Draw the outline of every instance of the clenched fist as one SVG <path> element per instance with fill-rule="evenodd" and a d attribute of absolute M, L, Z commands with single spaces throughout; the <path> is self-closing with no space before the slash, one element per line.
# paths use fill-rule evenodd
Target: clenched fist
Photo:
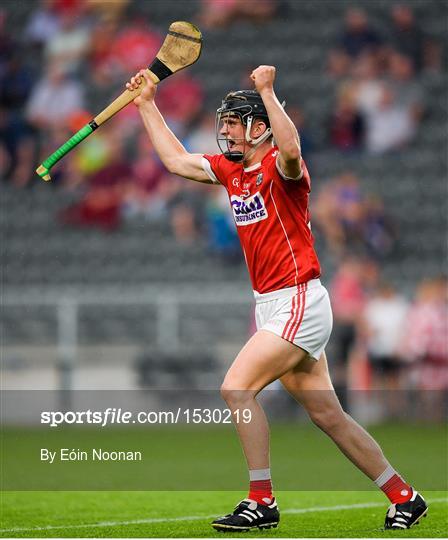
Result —
<path fill-rule="evenodd" d="M 254 83 L 256 89 L 261 95 L 264 91 L 268 91 L 273 89 L 274 79 L 275 81 L 276 68 L 273 66 L 262 65 L 253 70 L 250 76 L 251 79 Z"/>

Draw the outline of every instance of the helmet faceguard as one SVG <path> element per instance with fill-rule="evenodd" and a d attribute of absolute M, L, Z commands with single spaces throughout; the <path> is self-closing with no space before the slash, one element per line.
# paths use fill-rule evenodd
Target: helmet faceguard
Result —
<path fill-rule="evenodd" d="M 242 162 L 247 155 L 246 150 L 246 143 L 253 145 L 250 150 L 254 151 L 257 147 L 268 139 L 272 134 L 268 115 L 261 97 L 257 91 L 253 90 L 243 90 L 228 94 L 222 102 L 221 107 L 217 109 L 216 116 L 216 138 L 218 146 L 225 157 L 232 162 Z M 236 139 L 232 139 L 233 142 L 239 142 L 243 141 L 244 145 L 243 151 L 234 151 L 230 149 L 228 134 L 220 134 L 221 128 L 221 123 L 227 118 L 237 116 L 245 128 L 245 134 L 244 138 Z M 251 131 L 254 119 L 261 119 L 266 125 L 268 129 L 259 137 L 255 139 L 251 138 Z"/>

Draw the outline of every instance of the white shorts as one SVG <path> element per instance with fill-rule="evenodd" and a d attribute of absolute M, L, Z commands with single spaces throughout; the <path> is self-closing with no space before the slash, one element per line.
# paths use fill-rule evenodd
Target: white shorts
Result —
<path fill-rule="evenodd" d="M 328 292 L 322 285 L 319 279 L 314 279 L 306 283 L 297 286 L 263 294 L 254 291 L 257 306 L 255 311 L 257 330 L 268 330 L 305 350 L 312 357 L 318 361 L 327 344 L 331 333 L 333 321 L 332 312 Z"/>

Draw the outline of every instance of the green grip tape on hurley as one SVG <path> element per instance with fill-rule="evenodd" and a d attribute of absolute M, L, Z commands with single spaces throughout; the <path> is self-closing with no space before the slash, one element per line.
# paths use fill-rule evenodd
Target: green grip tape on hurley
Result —
<path fill-rule="evenodd" d="M 49 169 L 71 150 L 94 131 L 94 128 L 89 124 L 87 124 L 82 128 L 74 135 L 67 141 L 62 145 L 52 154 L 48 158 L 43 161 L 41 165 L 36 172 L 45 180 L 49 180 Z"/>
<path fill-rule="evenodd" d="M 88 124 L 87 124 L 82 128 L 74 135 L 45 160 L 41 164 L 48 169 L 50 168 L 66 154 L 84 139 L 93 132 L 92 127 Z"/>

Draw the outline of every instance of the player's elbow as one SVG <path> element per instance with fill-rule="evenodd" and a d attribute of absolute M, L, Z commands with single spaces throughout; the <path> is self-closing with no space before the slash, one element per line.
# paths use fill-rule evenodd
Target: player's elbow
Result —
<path fill-rule="evenodd" d="M 164 163 L 165 167 L 169 173 L 173 174 L 177 174 L 177 169 L 176 164 L 171 161 L 165 161 Z"/>
<path fill-rule="evenodd" d="M 183 166 L 182 165 L 182 159 L 178 156 L 173 156 L 175 157 L 167 158 L 164 162 L 164 164 L 166 168 L 169 172 L 173 174 L 182 175 Z"/>
<path fill-rule="evenodd" d="M 281 151 L 282 157 L 286 164 L 296 162 L 300 160 L 301 156 L 301 151 L 299 146 L 296 141 L 292 141 L 282 146 Z"/>

